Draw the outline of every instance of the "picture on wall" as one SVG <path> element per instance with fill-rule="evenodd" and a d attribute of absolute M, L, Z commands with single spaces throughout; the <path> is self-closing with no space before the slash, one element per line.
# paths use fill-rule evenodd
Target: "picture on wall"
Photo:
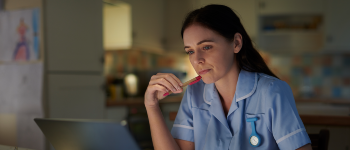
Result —
<path fill-rule="evenodd" d="M 39 27 L 40 21 L 39 23 L 40 14 L 39 9 L 24 9 L 26 10 L 4 11 L 0 11 L 0 61 L 6 62 L 9 61 L 29 61 L 38 60 L 40 56 L 39 45 Z"/>

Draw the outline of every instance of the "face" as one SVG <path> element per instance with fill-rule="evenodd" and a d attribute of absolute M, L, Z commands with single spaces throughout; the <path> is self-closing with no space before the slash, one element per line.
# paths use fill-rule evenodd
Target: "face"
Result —
<path fill-rule="evenodd" d="M 224 37 L 212 30 L 197 24 L 193 24 L 186 28 L 183 35 L 183 38 L 186 52 L 189 56 L 190 61 L 197 74 L 201 76 L 203 81 L 207 84 L 215 82 L 224 77 L 232 68 L 234 64 L 234 57 L 235 53 L 238 53 L 241 47 L 241 43 L 236 41 L 236 34 L 235 39 L 230 42 Z M 241 40 L 241 35 L 238 33 L 240 38 Z"/>

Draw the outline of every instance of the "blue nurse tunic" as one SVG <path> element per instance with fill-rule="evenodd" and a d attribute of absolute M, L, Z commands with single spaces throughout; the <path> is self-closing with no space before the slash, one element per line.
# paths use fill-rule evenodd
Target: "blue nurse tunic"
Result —
<path fill-rule="evenodd" d="M 311 143 L 307 133 L 297 111 L 295 103 L 291 89 L 287 83 L 274 77 L 262 73 L 250 72 L 241 69 L 239 75 L 236 90 L 230 109 L 226 118 L 225 116 L 215 84 L 205 84 L 201 79 L 198 83 L 188 86 L 184 95 L 171 131 L 172 136 L 176 139 L 184 140 L 194 142 L 196 150 L 239 150 L 262 149 L 275 150 L 273 149 L 294 150 L 306 144 Z M 247 122 L 247 118 L 255 118 L 259 119 L 255 123 L 256 132 L 261 138 L 259 146 L 253 147 L 250 143 L 250 137 L 252 133 L 252 129 L 251 122 Z"/>

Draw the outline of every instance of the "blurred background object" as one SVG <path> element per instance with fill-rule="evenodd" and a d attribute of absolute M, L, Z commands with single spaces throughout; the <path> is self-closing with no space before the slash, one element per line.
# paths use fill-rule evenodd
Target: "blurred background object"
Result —
<path fill-rule="evenodd" d="M 4 0 L 0 0 L 0 10 L 1 12 L 4 8 Z"/>
<path fill-rule="evenodd" d="M 350 1 L 342 0 L 233 0 L 76 0 L 67 1 L 46 0 L 0 0 L 0 75 L 0 133 L 0 145 L 17 146 L 39 150 L 48 149 L 53 150 L 32 119 L 39 116 L 50 118 L 111 119 L 126 123 L 142 149 L 153 149 L 147 115 L 144 105 L 144 95 L 151 77 L 158 73 L 173 73 L 183 82 L 197 76 L 183 48 L 183 43 L 180 32 L 182 23 L 187 13 L 194 9 L 213 3 L 226 5 L 232 8 L 239 17 L 254 44 L 271 70 L 282 80 L 287 82 L 293 91 L 298 111 L 309 134 L 319 133 L 322 128 L 330 131 L 328 149 L 350 149 L 350 19 L 348 19 Z M 168 128 L 172 128 L 173 120 L 179 107 L 183 93 L 170 95 L 159 103 Z M 34 54 L 19 60 L 13 58 L 17 44 L 26 46 L 28 54 Z M 33 99 L 35 106 L 27 105 L 29 99 Z M 21 15 L 25 18 L 21 24 L 20 19 Z M 21 92 L 30 94 L 22 97 Z M 20 72 L 12 68 L 22 68 Z M 33 88 L 23 88 L 25 84 Z M 22 37 L 29 39 L 21 42 Z M 11 17 L 17 23 L 10 22 Z M 21 52 L 19 56 L 28 56 Z M 12 96 L 3 96 L 12 92 Z M 10 84 L 13 80 L 17 84 Z M 14 85 L 10 89 L 8 85 Z"/>

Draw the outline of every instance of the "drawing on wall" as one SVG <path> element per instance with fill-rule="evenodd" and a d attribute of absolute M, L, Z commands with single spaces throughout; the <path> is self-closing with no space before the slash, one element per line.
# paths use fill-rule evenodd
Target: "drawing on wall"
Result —
<path fill-rule="evenodd" d="M 0 14 L 0 61 L 27 61 L 38 60 L 40 55 L 39 46 L 39 26 L 40 14 L 39 9 L 28 9 L 12 11 L 1 11 Z"/>
<path fill-rule="evenodd" d="M 17 31 L 20 37 L 14 52 L 14 60 L 29 60 L 29 56 L 30 54 L 28 44 L 26 39 L 25 34 L 28 28 L 22 18 L 18 27 L 17 30 Z"/>

